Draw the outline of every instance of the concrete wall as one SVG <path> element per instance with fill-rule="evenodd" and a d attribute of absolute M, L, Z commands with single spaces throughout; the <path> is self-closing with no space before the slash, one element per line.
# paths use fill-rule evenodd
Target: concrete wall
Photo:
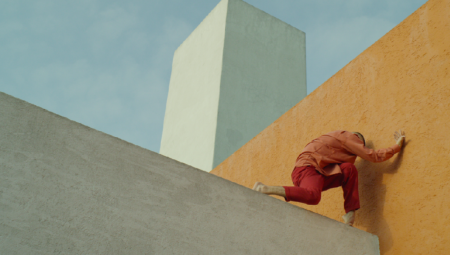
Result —
<path fill-rule="evenodd" d="M 171 77 L 164 121 L 164 125 L 160 149 L 160 153 L 201 169 L 208 171 L 212 169 L 215 147 L 215 142 L 221 78 L 226 16 L 227 12 L 227 1 L 221 1 L 175 52 L 173 60 Z"/>
<path fill-rule="evenodd" d="M 160 153 L 204 170 L 209 171 L 225 159 L 306 96 L 305 34 L 299 30 L 240 0 L 222 0 L 180 47 L 175 53 L 161 145 Z"/>
<path fill-rule="evenodd" d="M 301 31 L 250 5 L 240 0 L 229 0 L 226 27 L 222 74 L 216 140 L 216 147 L 213 168 L 219 164 L 306 96 L 306 68 L 305 45 L 305 34 Z"/>
<path fill-rule="evenodd" d="M 393 132 L 400 127 L 406 131 L 407 141 L 404 151 L 387 162 L 376 164 L 357 160 L 360 184 L 361 208 L 357 213 L 356 227 L 379 236 L 381 254 L 450 254 L 450 242 L 446 241 L 450 235 L 450 184 L 450 99 L 450 0 L 430 0 L 423 6 L 352 61 L 321 86 L 212 171 L 217 175 L 249 187 L 257 180 L 270 185 L 293 185 L 290 176 L 297 156 L 308 142 L 326 132 L 339 129 L 362 132 L 370 147 L 381 148 L 394 145 Z M 342 192 L 340 188 L 322 193 L 322 200 L 318 206 L 297 205 L 337 220 L 344 214 Z"/>
<path fill-rule="evenodd" d="M 322 216 L 263 195 L 241 186 L 84 126 L 7 95 L 0 92 L 0 254 L 347 254 L 379 254 L 377 237 Z"/>

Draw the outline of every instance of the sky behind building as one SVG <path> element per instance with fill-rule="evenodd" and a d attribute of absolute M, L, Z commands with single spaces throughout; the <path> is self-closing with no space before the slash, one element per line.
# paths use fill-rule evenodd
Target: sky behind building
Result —
<path fill-rule="evenodd" d="M 70 1 L 48 0 L 1 0 L 0 5 L 0 91 L 24 100 L 68 118 L 153 151 L 159 152 L 173 54 L 176 49 L 215 6 L 220 0 L 153 0 L 149 1 L 139 0 L 118 1 L 114 0 L 88 0 Z M 247 0 L 245 1 L 306 33 L 307 80 L 308 94 L 315 89 L 359 54 L 426 2 L 425 0 L 319 0 L 315 1 L 297 0 Z"/>

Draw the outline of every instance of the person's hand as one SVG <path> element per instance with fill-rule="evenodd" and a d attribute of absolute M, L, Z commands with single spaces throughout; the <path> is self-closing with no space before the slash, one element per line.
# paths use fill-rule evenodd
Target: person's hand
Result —
<path fill-rule="evenodd" d="M 395 131 L 394 136 L 395 141 L 396 139 L 397 146 L 398 144 L 401 148 L 402 147 L 405 139 L 405 132 L 401 130 L 397 131 Z"/>

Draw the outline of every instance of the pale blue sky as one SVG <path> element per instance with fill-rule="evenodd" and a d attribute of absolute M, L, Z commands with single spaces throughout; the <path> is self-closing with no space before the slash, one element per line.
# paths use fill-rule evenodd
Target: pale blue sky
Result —
<path fill-rule="evenodd" d="M 129 0 L 125 1 L 109 0 L 82 0 L 72 1 L 50 0 L 0 0 L 0 91 L 29 102 L 70 119 L 143 147 L 158 152 L 161 138 L 173 54 L 175 50 L 220 0 Z M 426 2 L 422 0 L 248 0 L 247 2 L 305 32 L 306 36 L 308 94 L 320 85 L 359 54 Z"/>

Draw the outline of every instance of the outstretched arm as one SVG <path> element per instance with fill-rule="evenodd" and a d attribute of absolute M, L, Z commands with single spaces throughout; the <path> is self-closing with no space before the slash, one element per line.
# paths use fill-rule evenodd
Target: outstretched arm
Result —
<path fill-rule="evenodd" d="M 405 139 L 405 133 L 401 130 L 394 132 L 394 138 L 396 141 L 396 145 L 385 149 L 374 150 L 369 148 L 365 147 L 362 141 L 358 141 L 354 139 L 349 139 L 345 144 L 346 149 L 356 155 L 366 160 L 373 162 L 380 162 L 385 161 L 389 159 L 394 155 L 399 152 L 402 146 Z"/>

